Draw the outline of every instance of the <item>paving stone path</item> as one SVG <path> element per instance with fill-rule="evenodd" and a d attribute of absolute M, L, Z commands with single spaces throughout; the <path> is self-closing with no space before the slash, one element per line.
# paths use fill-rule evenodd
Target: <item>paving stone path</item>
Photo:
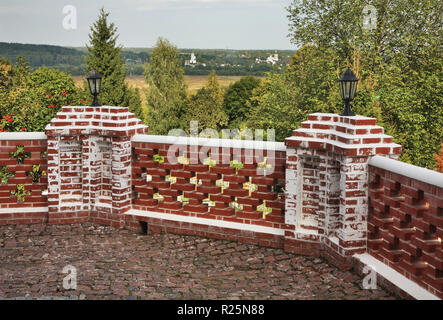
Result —
<path fill-rule="evenodd" d="M 321 259 L 285 253 L 283 250 L 267 248 L 227 241 L 169 234 L 153 235 L 138 235 L 126 230 L 120 230 L 86 223 L 79 225 L 21 225 L 0 227 L 0 299 L 195 299 L 393 299 L 397 298 L 381 289 L 373 290 L 362 290 L 362 278 L 351 272 L 342 272 Z M 62 270 L 67 265 L 75 266 L 77 273 L 77 290 L 64 290 L 63 278 L 67 276 Z"/>

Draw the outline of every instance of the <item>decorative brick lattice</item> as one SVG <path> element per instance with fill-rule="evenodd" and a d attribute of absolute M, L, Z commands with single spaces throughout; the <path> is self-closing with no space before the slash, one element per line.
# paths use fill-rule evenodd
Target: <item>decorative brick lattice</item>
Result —
<path fill-rule="evenodd" d="M 421 181 L 380 168 L 370 166 L 369 206 L 368 229 L 368 252 L 378 259 L 438 296 L 443 299 L 443 248 L 442 244 L 443 234 L 443 189 Z"/>
<path fill-rule="evenodd" d="M 46 191 L 48 183 L 46 173 L 47 169 L 46 148 L 47 144 L 46 137 L 42 139 L 36 139 L 33 133 L 20 133 L 20 140 L 17 140 L 17 133 L 1 133 L 0 139 L 0 224 L 31 223 L 41 223 L 46 221 L 47 215 L 47 200 Z"/>
<path fill-rule="evenodd" d="M 132 171 L 133 191 L 133 209 L 168 213 L 241 223 L 253 224 L 270 227 L 282 228 L 284 224 L 284 196 L 282 187 L 285 177 L 285 152 L 277 151 L 267 154 L 266 149 L 261 157 L 252 157 L 252 150 L 223 148 L 217 148 L 219 154 L 201 155 L 199 159 L 204 159 L 203 163 L 192 164 L 191 157 L 203 152 L 201 145 L 197 151 L 193 152 L 194 146 L 181 146 L 182 153 L 178 158 L 178 163 L 170 163 L 167 156 L 170 144 L 133 142 L 133 167 Z M 221 163 L 222 155 L 225 163 Z M 248 156 L 250 161 L 245 161 Z"/>

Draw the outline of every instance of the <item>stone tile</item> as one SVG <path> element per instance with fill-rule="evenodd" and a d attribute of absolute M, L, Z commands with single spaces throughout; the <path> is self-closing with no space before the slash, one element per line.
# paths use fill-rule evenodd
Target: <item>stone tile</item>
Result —
<path fill-rule="evenodd" d="M 124 230 L 84 223 L 77 225 L 21 225 L 0 227 L 0 299 L 129 299 L 133 300 L 142 299 L 291 299 L 397 299 L 383 290 L 361 290 L 362 278 L 351 272 L 343 272 L 329 265 L 322 259 L 289 254 L 280 249 L 273 249 L 227 241 L 169 234 L 141 236 Z M 63 268 L 68 265 L 75 266 L 77 273 L 77 290 L 65 290 L 63 286 L 64 273 Z"/>

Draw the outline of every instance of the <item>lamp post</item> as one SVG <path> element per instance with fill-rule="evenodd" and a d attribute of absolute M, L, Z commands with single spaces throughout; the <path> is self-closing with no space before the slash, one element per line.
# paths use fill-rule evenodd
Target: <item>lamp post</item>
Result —
<path fill-rule="evenodd" d="M 357 83 L 359 80 L 355 75 L 352 70 L 348 67 L 348 68 L 344 73 L 341 78 L 337 80 L 340 84 L 341 94 L 346 106 L 342 113 L 339 115 L 344 116 L 355 116 L 355 114 L 351 111 L 350 106 L 350 102 L 354 99 L 356 92 Z"/>
<path fill-rule="evenodd" d="M 87 78 L 89 89 L 94 98 L 91 106 L 100 106 L 97 97 L 100 91 L 101 85 L 101 81 L 102 77 L 101 76 L 96 70 L 92 70 L 90 74 Z"/>

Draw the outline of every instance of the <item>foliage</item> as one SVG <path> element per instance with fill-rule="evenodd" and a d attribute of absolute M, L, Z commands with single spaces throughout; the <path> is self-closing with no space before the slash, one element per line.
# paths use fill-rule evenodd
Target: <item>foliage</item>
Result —
<path fill-rule="evenodd" d="M 257 129 L 275 129 L 275 137 L 277 141 L 283 141 L 286 137 L 290 136 L 292 131 L 305 117 L 306 112 L 302 112 L 296 108 L 295 84 L 288 79 L 288 73 L 280 74 L 270 73 L 260 86 L 254 90 L 254 95 L 247 103 L 251 111 L 246 122 L 247 127 Z"/>
<path fill-rule="evenodd" d="M 191 121 L 198 121 L 198 125 L 200 130 L 208 128 L 217 130 L 222 128 L 228 124 L 228 118 L 223 110 L 223 91 L 218 82 L 215 72 L 212 72 L 207 81 L 206 85 L 202 88 L 198 90 L 196 94 L 189 97 L 187 104 L 186 116 L 185 117 L 187 124 Z"/>
<path fill-rule="evenodd" d="M 153 156 L 153 160 L 156 162 L 163 163 L 164 161 L 164 156 L 162 156 L 158 154 L 157 154 Z"/>
<path fill-rule="evenodd" d="M 24 151 L 24 146 L 16 146 L 16 151 L 10 153 L 10 156 L 17 159 L 17 164 L 23 164 L 25 159 L 30 157 L 30 153 Z"/>
<path fill-rule="evenodd" d="M 249 113 L 250 104 L 247 104 L 251 97 L 254 89 L 258 87 L 260 83 L 260 80 L 251 76 L 247 76 L 249 77 L 244 77 L 229 86 L 224 94 L 223 109 L 225 113 L 228 117 L 229 123 L 230 128 L 238 128 L 240 123 L 244 120 Z"/>
<path fill-rule="evenodd" d="M 10 61 L 6 58 L 2 57 L 1 59 L 0 57 L 0 91 L 7 91 L 12 85 L 12 77 L 13 79 L 12 70 L 12 65 Z"/>
<path fill-rule="evenodd" d="M 142 102 L 139 88 L 128 88 L 125 105 L 127 105 L 129 109 L 129 113 L 130 112 L 134 113 L 135 117 L 141 120 L 143 120 L 146 116 L 143 111 Z"/>
<path fill-rule="evenodd" d="M 109 12 L 105 12 L 104 8 L 101 8 L 98 18 L 91 27 L 90 44 L 87 48 L 88 55 L 85 59 L 88 72 L 94 69 L 102 75 L 102 83 L 99 98 L 100 104 L 107 105 L 129 107 L 129 110 L 141 117 L 143 113 L 141 105 L 141 99 L 138 91 L 129 89 L 125 82 L 126 72 L 124 66 L 124 60 L 121 56 L 122 47 L 117 45 L 117 29 L 113 23 L 108 23 Z M 85 80 L 85 92 L 87 87 Z"/>
<path fill-rule="evenodd" d="M 332 48 L 336 52 L 340 68 L 353 63 L 355 51 L 361 51 L 363 59 L 364 69 L 369 72 L 374 72 L 385 63 L 401 61 L 419 65 L 427 56 L 429 52 L 439 49 L 442 23 L 441 16 L 443 5 L 439 0 L 405 0 L 401 1 L 385 0 L 374 0 L 369 3 L 365 0 L 338 0 L 334 1 L 322 0 L 293 0 L 288 9 L 290 25 L 290 36 L 293 43 L 299 45 L 314 44 L 322 48 Z M 364 29 L 362 12 L 364 7 L 369 4 L 373 5 L 377 12 L 377 20 L 376 29 L 369 31 Z"/>
<path fill-rule="evenodd" d="M 87 66 L 88 72 L 94 69 L 102 75 L 102 82 L 100 94 L 100 102 L 105 105 L 112 105 L 119 106 L 123 104 L 125 96 L 126 86 L 124 81 L 125 77 L 125 71 L 123 67 L 123 60 L 120 55 L 122 48 L 116 45 L 118 35 L 116 35 L 117 29 L 113 23 L 108 24 L 107 18 L 110 15 L 101 8 L 99 16 L 91 28 L 90 40 L 90 44 L 87 48 L 88 54 L 85 60 Z"/>
<path fill-rule="evenodd" d="M 63 105 L 77 105 L 81 104 L 80 95 L 71 76 L 57 70 L 45 68 L 40 68 L 32 72 L 28 72 L 26 67 L 22 67 L 17 69 L 13 69 L 14 77 L 13 81 L 15 85 L 10 88 L 8 92 L 0 93 L 0 130 L 5 131 L 44 131 L 45 127 L 60 109 Z M 88 103 L 84 99 L 84 103 Z"/>
<path fill-rule="evenodd" d="M 302 46 L 283 75 L 271 74 L 251 99 L 253 110 L 248 120 L 248 125 L 254 128 L 275 128 L 277 140 L 283 140 L 311 112 L 328 112 L 339 113 L 343 107 L 336 80 L 349 65 L 360 79 L 357 95 L 351 106 L 357 114 L 378 118 L 378 124 L 385 127 L 387 133 L 393 135 L 396 142 L 404 145 L 401 160 L 431 169 L 434 165 L 433 154 L 437 152 L 443 138 L 442 63 L 441 55 L 442 3 L 436 0 L 402 1 L 376 0 L 371 3 L 377 10 L 377 28 L 371 31 L 363 30 L 361 12 L 367 2 L 363 0 L 352 1 L 348 0 L 329 1 L 325 0 L 294 0 L 288 9 L 290 24 L 290 36 L 293 43 Z"/>
<path fill-rule="evenodd" d="M 8 184 L 8 179 L 15 176 L 15 172 L 9 170 L 7 166 L 2 166 L 0 170 L 0 183 L 6 184 L 7 182 Z"/>
<path fill-rule="evenodd" d="M 32 181 L 36 183 L 38 183 L 43 175 L 45 175 L 45 172 L 41 170 L 41 169 L 40 165 L 36 165 L 34 164 L 32 168 L 32 171 L 26 172 L 26 175 L 32 177 Z"/>
<path fill-rule="evenodd" d="M 19 202 L 23 202 L 25 200 L 25 196 L 27 196 L 31 194 L 32 193 L 28 190 L 26 190 L 24 185 L 22 184 L 18 184 L 16 188 L 16 190 L 11 191 L 11 195 L 17 197 L 17 201 Z"/>
<path fill-rule="evenodd" d="M 145 79 L 149 86 L 146 90 L 147 110 L 148 117 L 146 121 L 149 127 L 149 132 L 153 134 L 167 134 L 171 129 L 184 128 L 185 124 L 183 118 L 185 110 L 186 86 L 184 79 L 184 73 L 179 56 L 179 52 L 177 48 L 171 44 L 165 39 L 159 38 L 152 52 L 150 63 L 145 65 Z"/>
<path fill-rule="evenodd" d="M 434 154 L 434 157 L 436 161 L 436 170 L 443 173 L 443 143 L 441 143 L 441 148 L 439 154 Z"/>
<path fill-rule="evenodd" d="M 10 43 L 0 42 L 0 52 L 14 63 L 15 63 L 18 57 L 22 56 L 27 60 L 32 67 L 64 65 L 78 65 L 82 63 L 84 54 L 80 51 L 75 49 L 58 46 L 48 45 L 23 44 L 17 43 Z"/>
<path fill-rule="evenodd" d="M 411 163 L 419 166 L 433 168 L 435 164 L 435 159 L 433 155 L 439 151 L 440 145 L 443 140 L 443 101 L 441 60 L 435 66 L 424 66 L 419 70 L 405 69 L 393 66 L 389 68 L 389 72 L 379 77 L 377 88 L 380 96 L 380 106 L 386 125 L 387 133 L 393 135 L 396 142 L 404 146 L 400 160 Z"/>
<path fill-rule="evenodd" d="M 306 120 L 308 114 L 314 112 L 339 112 L 343 105 L 340 100 L 340 96 L 335 81 L 338 73 L 334 63 L 334 59 L 331 60 L 332 50 L 322 50 L 312 44 L 303 47 L 292 57 L 290 65 L 283 74 L 271 73 L 258 89 L 254 90 L 254 95 L 250 100 L 252 110 L 247 120 L 248 127 L 259 129 L 275 129 L 276 140 L 281 141 L 292 134 L 292 130 L 298 127 L 302 121 Z"/>
<path fill-rule="evenodd" d="M 271 64 L 262 63 L 258 64 L 255 60 L 257 58 L 264 60 L 275 51 L 271 50 L 240 50 L 218 49 L 180 49 L 180 57 L 181 65 L 184 65 L 184 60 L 189 59 L 191 52 L 195 53 L 200 64 L 193 66 L 184 66 L 185 75 L 208 75 L 214 70 L 220 75 L 234 75 L 245 76 L 249 75 L 260 76 L 275 69 Z M 1 55 L 10 60 L 13 64 L 17 62 L 17 57 L 22 56 L 29 62 L 30 70 L 34 70 L 40 67 L 45 66 L 56 69 L 74 75 L 85 75 L 87 68 L 84 62 L 84 58 L 88 50 L 84 47 L 71 48 L 49 45 L 24 44 L 0 42 L 0 49 Z M 122 48 L 121 54 L 127 74 L 131 76 L 136 75 L 143 75 L 145 63 L 150 61 L 151 48 Z M 289 61 L 290 57 L 296 50 L 278 50 L 279 58 L 282 65 L 286 65 Z"/>
<path fill-rule="evenodd" d="M 18 57 L 15 65 L 13 69 L 12 68 L 13 80 L 13 84 L 14 86 L 18 86 L 22 85 L 26 78 L 29 74 L 30 72 L 30 68 L 29 63 L 23 56 L 19 56 L 21 57 Z"/>

